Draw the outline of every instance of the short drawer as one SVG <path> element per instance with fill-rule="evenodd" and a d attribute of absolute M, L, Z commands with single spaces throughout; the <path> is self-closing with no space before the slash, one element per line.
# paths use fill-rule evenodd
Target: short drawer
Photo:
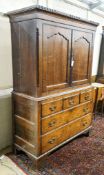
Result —
<path fill-rule="evenodd" d="M 92 90 L 85 91 L 80 94 L 80 103 L 82 103 L 93 99 L 93 90 L 91 89 Z"/>
<path fill-rule="evenodd" d="M 58 129 L 53 131 L 53 132 L 46 134 L 42 136 L 42 153 L 44 153 L 49 150 L 60 144 L 64 141 L 74 136 L 87 128 L 91 125 L 92 119 L 92 114 L 87 114 L 87 115 L 79 119 L 69 123 Z"/>
<path fill-rule="evenodd" d="M 70 96 L 63 99 L 63 109 L 66 109 L 74 106 L 79 104 L 79 94 L 75 94 L 77 95 Z"/>
<path fill-rule="evenodd" d="M 92 112 L 92 108 L 93 106 L 92 102 L 87 102 L 83 104 L 81 104 L 68 110 L 64 110 L 64 111 L 57 113 L 59 114 L 54 114 L 49 116 L 42 119 L 42 134 L 44 134 L 59 127 L 68 123 L 71 121 L 72 121 L 87 114 Z"/>
<path fill-rule="evenodd" d="M 60 100 L 48 102 L 44 103 L 42 103 L 42 117 L 44 117 L 51 114 L 58 112 L 62 110 L 62 99 L 58 99 Z"/>

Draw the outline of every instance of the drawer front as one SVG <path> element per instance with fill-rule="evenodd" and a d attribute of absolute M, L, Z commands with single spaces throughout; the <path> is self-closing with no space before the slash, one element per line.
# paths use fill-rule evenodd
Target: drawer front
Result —
<path fill-rule="evenodd" d="M 51 115 L 51 116 L 47 118 L 43 118 L 42 121 L 42 134 L 44 134 L 62 125 L 65 123 L 64 118 L 64 114 L 62 111 L 61 113 L 53 115 Z"/>
<path fill-rule="evenodd" d="M 51 114 L 58 112 L 62 110 L 62 99 L 59 100 L 46 103 L 43 103 L 42 106 L 42 117 L 44 117 Z"/>
<path fill-rule="evenodd" d="M 49 150 L 60 144 L 64 141 L 68 139 L 82 131 L 90 126 L 92 121 L 92 114 L 87 114 L 87 115 L 79 119 L 74 122 L 70 122 L 69 124 L 65 125 L 62 127 L 58 129 L 53 131 L 53 132 L 46 134 L 43 136 L 42 137 L 42 153 L 44 153 Z"/>
<path fill-rule="evenodd" d="M 78 94 L 71 96 L 63 99 L 63 108 L 66 109 L 74 106 L 79 104 L 79 94 Z"/>
<path fill-rule="evenodd" d="M 45 133 L 57 128 L 58 127 L 68 123 L 71 121 L 76 119 L 87 114 L 92 112 L 92 102 L 87 102 L 87 103 L 79 105 L 76 107 L 72 108 L 69 110 L 64 111 L 57 114 L 52 115 L 48 117 L 42 119 L 42 134 L 46 134 Z"/>
<path fill-rule="evenodd" d="M 42 136 L 42 153 L 43 153 L 53 148 L 58 145 L 64 141 L 64 129 L 62 128 L 60 129 L 58 129 L 58 130 L 46 135 Z"/>
<path fill-rule="evenodd" d="M 84 130 L 90 126 L 91 126 L 92 122 L 92 114 L 90 113 L 82 117 L 74 122 L 68 124 L 65 130 L 66 130 L 65 140 L 66 138 L 66 140 L 71 137 L 72 137 L 80 132 Z"/>
<path fill-rule="evenodd" d="M 91 90 L 83 92 L 80 94 L 80 103 L 82 103 L 93 99 L 93 90 L 91 88 Z"/>

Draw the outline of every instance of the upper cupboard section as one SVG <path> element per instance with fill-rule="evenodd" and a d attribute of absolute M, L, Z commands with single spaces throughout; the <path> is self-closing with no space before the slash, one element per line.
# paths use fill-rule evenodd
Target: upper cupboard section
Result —
<path fill-rule="evenodd" d="M 39 6 L 34 7 L 29 7 L 25 9 L 21 9 L 14 12 L 7 13 L 10 18 L 11 25 L 12 43 L 13 67 L 13 79 L 14 91 L 28 95 L 38 97 L 51 94 L 55 92 L 56 89 L 58 92 L 62 92 L 68 87 L 80 85 L 90 83 L 91 74 L 92 60 L 93 40 L 96 28 L 98 24 L 93 22 L 83 20 L 55 11 L 54 10 Z"/>
<path fill-rule="evenodd" d="M 42 76 L 42 88 L 43 92 L 55 90 L 65 88 L 65 87 L 78 85 L 85 84 L 90 82 L 91 69 L 92 57 L 92 50 L 93 34 L 88 31 L 85 30 L 85 31 L 80 28 L 73 28 L 67 25 L 62 25 L 64 26 L 54 23 L 47 22 L 42 24 Z"/>

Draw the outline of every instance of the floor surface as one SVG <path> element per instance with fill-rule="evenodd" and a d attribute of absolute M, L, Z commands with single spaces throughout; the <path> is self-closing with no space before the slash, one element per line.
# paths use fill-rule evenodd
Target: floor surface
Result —
<path fill-rule="evenodd" d="M 56 151 L 47 158 L 46 164 L 43 169 L 39 172 L 33 172 L 30 167 L 31 167 L 31 161 L 28 161 L 25 156 L 21 155 L 17 156 L 13 155 L 10 155 L 11 158 L 20 166 L 21 166 L 28 175 L 104 175 L 104 118 L 102 117 L 96 117 L 95 121 L 93 123 L 93 127 L 89 137 L 82 136 L 75 139 Z"/>

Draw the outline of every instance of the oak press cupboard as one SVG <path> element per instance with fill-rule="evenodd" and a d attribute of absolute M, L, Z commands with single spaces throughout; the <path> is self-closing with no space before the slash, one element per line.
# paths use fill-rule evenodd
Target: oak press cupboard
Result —
<path fill-rule="evenodd" d="M 38 166 L 38 162 L 46 155 L 79 135 L 84 133 L 87 134 L 90 129 L 92 124 L 93 94 L 93 88 L 91 85 L 91 78 L 92 56 L 95 32 L 98 24 L 90 21 L 84 20 L 47 8 L 40 6 L 34 6 L 32 7 L 26 8 L 12 12 L 7 14 L 10 18 L 11 25 L 12 43 L 13 69 L 13 106 L 14 134 L 14 147 L 23 151 L 35 160 L 35 165 Z"/>

